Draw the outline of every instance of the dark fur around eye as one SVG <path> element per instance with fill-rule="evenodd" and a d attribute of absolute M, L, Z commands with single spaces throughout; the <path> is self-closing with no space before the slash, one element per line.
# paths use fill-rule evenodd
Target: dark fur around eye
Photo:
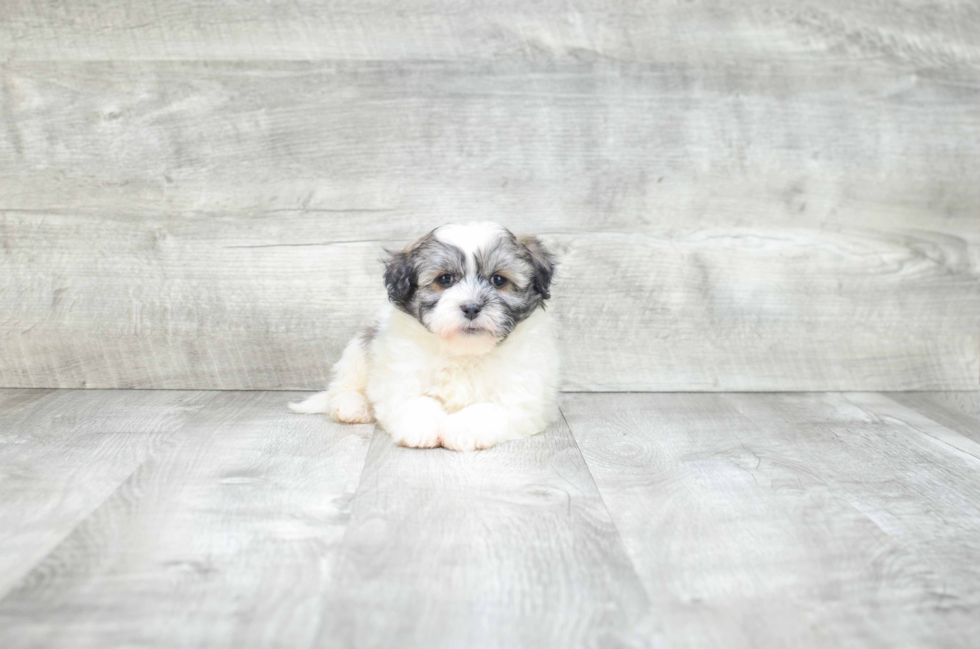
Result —
<path fill-rule="evenodd" d="M 444 288 L 446 288 L 450 286 L 454 283 L 454 279 L 452 275 L 448 273 L 445 273 L 438 276 L 435 281 L 439 285 Z"/>
<path fill-rule="evenodd" d="M 504 276 L 498 274 L 494 274 L 491 278 L 491 283 L 494 287 L 499 288 L 503 287 L 508 281 Z"/>

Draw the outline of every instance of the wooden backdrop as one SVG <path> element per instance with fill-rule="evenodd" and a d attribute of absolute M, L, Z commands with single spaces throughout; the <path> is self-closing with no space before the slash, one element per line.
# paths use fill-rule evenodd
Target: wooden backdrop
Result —
<path fill-rule="evenodd" d="M 199 0 L 0 0 L 0 386 L 268 389 L 320 387 L 343 345 L 382 300 L 380 253 L 445 222 L 492 217 L 519 231 L 540 233 L 562 258 L 553 307 L 561 322 L 566 390 L 970 390 L 980 378 L 980 12 L 975 0 L 742 2 L 554 1 L 361 0 L 204 3 Z"/>

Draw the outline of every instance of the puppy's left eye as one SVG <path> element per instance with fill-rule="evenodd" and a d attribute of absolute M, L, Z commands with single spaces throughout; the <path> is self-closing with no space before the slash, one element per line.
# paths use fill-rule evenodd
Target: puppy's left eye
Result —
<path fill-rule="evenodd" d="M 438 276 L 435 281 L 441 286 L 445 288 L 450 286 L 453 282 L 453 277 L 450 273 L 445 273 Z"/>
<path fill-rule="evenodd" d="M 503 276 L 499 274 L 494 274 L 491 278 L 491 282 L 494 287 L 501 288 L 506 284 L 508 280 Z"/>

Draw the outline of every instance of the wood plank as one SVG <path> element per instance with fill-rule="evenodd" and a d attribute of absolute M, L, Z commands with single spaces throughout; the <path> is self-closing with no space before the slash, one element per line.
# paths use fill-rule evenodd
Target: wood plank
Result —
<path fill-rule="evenodd" d="M 879 389 L 913 383 L 936 389 L 946 385 L 975 386 L 980 370 L 980 283 L 967 256 L 960 257 L 959 271 L 948 274 L 953 255 L 936 262 L 920 257 L 921 244 L 942 249 L 941 237 L 927 239 L 899 234 L 834 233 L 786 231 L 702 232 L 663 240 L 632 235 L 584 235 L 569 242 L 564 257 L 566 283 L 556 288 L 566 389 L 581 390 L 842 390 L 870 384 Z"/>
<path fill-rule="evenodd" d="M 23 417 L 25 412 L 29 411 L 35 403 L 49 397 L 55 391 L 48 389 L 0 389 L 0 425 L 4 431 L 9 433 L 12 425 Z"/>
<path fill-rule="evenodd" d="M 829 59 L 807 59 L 763 67 L 675 65 L 666 67 L 620 62 L 541 64 L 514 62 L 457 63 L 121 62 L 10 62 L 1 68 L 5 127 L 0 130 L 0 166 L 0 209 L 161 219 L 248 216 L 255 228 L 292 243 L 353 239 L 400 239 L 418 235 L 419 227 L 472 217 L 509 217 L 512 223 L 548 230 L 694 229 L 712 226 L 855 227 L 938 230 L 969 234 L 974 243 L 980 193 L 968 168 L 980 149 L 980 71 L 952 69 L 923 72 Z M 250 238 L 247 230 L 228 231 L 229 239 Z M 274 218 L 283 233 L 261 217 Z"/>
<path fill-rule="evenodd" d="M 279 393 L 220 393 L 196 418 L 186 423 L 172 443 L 140 467 L 0 602 L 0 644 L 6 647 L 43 646 L 49 647 L 108 646 L 305 646 L 318 626 L 321 609 L 318 596 L 330 578 L 334 550 L 346 527 L 348 506 L 367 450 L 370 427 L 343 427 L 320 417 L 299 417 L 286 411 L 285 402 L 298 395 Z"/>
<path fill-rule="evenodd" d="M 968 422 L 980 419 L 980 391 L 937 391 L 933 392 L 896 392 L 889 395 L 893 399 L 906 406 L 923 413 L 932 418 L 941 417 L 938 421 L 949 427 L 962 432 L 961 427 L 969 427 Z M 956 419 L 962 423 L 952 424 Z"/>
<path fill-rule="evenodd" d="M 543 434 L 476 453 L 455 453 L 441 449 L 426 451 L 396 447 L 387 435 L 375 434 L 352 510 L 352 518 L 341 549 L 336 577 L 324 602 L 324 623 L 318 638 L 318 646 L 385 647 L 541 647 L 622 646 L 635 639 L 631 632 L 646 611 L 646 597 L 566 425 L 562 422 Z"/>
<path fill-rule="evenodd" d="M 283 2 L 202 2 L 198 0 L 112 0 L 71 2 L 6 0 L 0 19 L 0 59 L 150 59 L 355 59 L 378 60 L 433 59 L 609 59 L 665 62 L 680 60 L 756 62 L 804 56 L 816 52 L 838 57 L 924 62 L 934 65 L 980 61 L 980 49 L 975 38 L 980 20 L 970 0 L 945 0 L 938 9 L 920 2 L 869 3 L 763 0 L 735 7 L 701 0 L 679 3 L 655 3 L 632 0 L 580 0 L 572 4 L 551 0 L 530 3 L 513 0 L 486 3 L 445 0 L 402 0 L 395 11 L 390 3 L 359 0 Z"/>
<path fill-rule="evenodd" d="M 980 284 L 963 247 L 942 234 L 727 230 L 657 237 L 611 233 L 558 234 L 544 237 L 560 253 L 561 265 L 553 293 L 563 355 L 565 390 L 781 390 L 883 388 L 941 389 L 973 386 L 980 371 Z M 220 242 L 224 226 L 204 222 L 186 232 L 171 229 L 165 250 L 145 241 L 144 223 L 89 222 L 31 217 L 15 227 L 27 235 L 11 240 L 7 295 L 20 297 L 7 312 L 7 336 L 0 338 L 0 384 L 20 386 L 127 387 L 320 388 L 345 344 L 385 300 L 379 256 L 400 242 L 355 242 L 321 246 L 237 248 Z"/>
<path fill-rule="evenodd" d="M 0 390 L 0 557 L 0 598 L 31 570 L 145 462 L 162 449 L 188 417 L 208 403 L 212 393 L 111 391 L 55 392 L 36 390 Z"/>
<path fill-rule="evenodd" d="M 563 257 L 554 306 L 562 322 L 566 390 L 976 389 L 980 372 L 980 189 L 970 171 L 980 152 L 980 101 L 968 69 L 946 68 L 914 73 L 891 66 L 803 58 L 777 67 L 655 66 L 617 62 L 351 63 L 9 63 L 2 69 L 6 128 L 1 131 L 0 200 L 0 298 L 7 316 L 0 332 L 0 384 L 26 387 L 321 388 L 329 366 L 381 297 L 377 258 L 383 245 L 396 245 L 443 221 L 492 217 L 518 229 L 542 232 Z"/>
<path fill-rule="evenodd" d="M 857 393 L 850 397 L 855 403 L 874 411 L 877 415 L 896 419 L 903 424 L 974 456 L 980 457 L 980 418 L 947 408 L 925 396 L 917 397 L 909 396 L 917 393 Z M 931 393 L 918 393 L 924 395 Z"/>
<path fill-rule="evenodd" d="M 898 419 L 880 407 L 902 408 L 884 397 L 873 395 L 806 394 L 798 395 L 625 394 L 621 395 L 566 395 L 563 408 L 600 491 L 651 599 L 652 617 L 663 624 L 650 635 L 675 646 L 778 647 L 970 646 L 980 629 L 975 612 L 980 603 L 976 584 L 980 578 L 980 458 L 948 443 L 957 433 L 923 428 L 907 408 Z M 976 443 L 959 436 L 958 447 Z"/>

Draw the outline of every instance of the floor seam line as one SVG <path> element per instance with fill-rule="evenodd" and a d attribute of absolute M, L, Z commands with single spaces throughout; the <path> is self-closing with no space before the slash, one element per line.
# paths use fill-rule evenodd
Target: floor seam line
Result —
<path fill-rule="evenodd" d="M 908 421 L 897 417 L 891 417 L 871 411 L 849 399 L 846 393 L 840 393 L 840 396 L 853 406 L 859 408 L 861 411 L 871 415 L 883 423 L 887 423 L 886 418 L 900 423 L 920 434 L 942 444 L 943 446 L 971 457 L 980 462 L 980 456 L 976 455 L 972 452 L 956 446 L 943 439 L 923 430 L 919 427 Z M 966 441 L 971 445 L 976 445 L 976 442 L 955 430 L 948 427 L 926 415 L 905 406 L 881 393 L 875 393 L 883 396 L 896 405 L 900 407 L 911 411 L 920 415 L 931 422 L 947 430 Z"/>
<path fill-rule="evenodd" d="M 68 539 L 115 495 L 123 485 L 127 484 L 140 470 L 157 457 L 157 452 L 151 452 L 108 492 L 105 497 L 96 502 L 87 512 L 60 537 L 44 555 L 38 558 L 29 569 L 4 592 L 0 593 L 0 607 L 36 570 L 56 552 Z M 160 442 L 160 448 L 172 439 L 188 424 L 186 419 L 178 426 L 166 434 Z M 213 394 L 211 398 L 200 407 L 199 412 L 208 406 L 219 395 Z"/>
<path fill-rule="evenodd" d="M 646 611 L 648 615 L 651 611 L 653 599 L 638 571 L 636 564 L 625 543 L 619 527 L 608 506 L 582 450 L 561 406 L 558 409 L 564 423 L 584 465 L 601 504 L 608 517 L 615 531 L 616 537 L 621 547 L 637 582 L 646 597 Z"/>

